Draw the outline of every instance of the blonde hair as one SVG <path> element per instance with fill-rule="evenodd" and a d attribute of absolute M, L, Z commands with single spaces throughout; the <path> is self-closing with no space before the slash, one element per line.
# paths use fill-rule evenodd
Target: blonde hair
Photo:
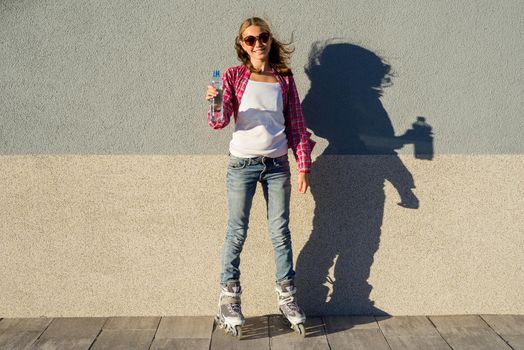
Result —
<path fill-rule="evenodd" d="M 237 54 L 239 60 L 254 73 L 261 73 L 261 71 L 254 68 L 250 60 L 249 54 L 245 52 L 241 45 L 242 35 L 245 29 L 251 26 L 258 26 L 271 35 L 272 41 L 269 54 L 269 63 L 272 68 L 280 74 L 286 76 L 292 76 L 293 74 L 288 65 L 292 54 L 294 52 L 294 48 L 287 48 L 293 42 L 293 34 L 289 43 L 284 43 L 276 39 L 271 32 L 270 27 L 267 21 L 258 17 L 252 17 L 243 21 L 240 27 L 238 36 L 235 39 L 235 47 Z"/>

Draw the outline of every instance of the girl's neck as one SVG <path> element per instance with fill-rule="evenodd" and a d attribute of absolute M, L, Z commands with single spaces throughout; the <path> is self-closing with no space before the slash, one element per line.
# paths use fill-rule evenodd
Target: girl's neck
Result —
<path fill-rule="evenodd" d="M 269 61 L 261 61 L 251 60 L 251 63 L 254 69 L 262 71 L 260 72 L 263 73 L 270 73 L 272 70 L 271 65 L 270 67 Z"/>

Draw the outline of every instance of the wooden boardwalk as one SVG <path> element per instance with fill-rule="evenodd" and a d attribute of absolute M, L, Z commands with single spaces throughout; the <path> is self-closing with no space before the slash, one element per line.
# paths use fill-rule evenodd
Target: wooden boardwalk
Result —
<path fill-rule="evenodd" d="M 489 315 L 364 317 L 360 316 L 314 317 L 309 318 L 306 325 L 307 337 L 301 338 L 283 325 L 277 314 L 246 319 L 242 339 L 231 338 L 214 326 L 212 317 L 131 317 L 97 318 L 5 318 L 0 320 L 0 349 L 67 349 L 112 350 L 149 349 L 153 350 L 170 349 L 247 349 L 251 350 L 282 349 L 320 350 L 327 349 L 405 350 L 458 349 L 486 350 L 501 349 L 524 349 L 524 315 Z"/>

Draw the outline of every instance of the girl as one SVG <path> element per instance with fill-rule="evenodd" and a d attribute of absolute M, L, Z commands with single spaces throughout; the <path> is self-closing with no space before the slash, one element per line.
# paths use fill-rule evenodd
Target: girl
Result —
<path fill-rule="evenodd" d="M 296 291 L 293 281 L 294 275 L 291 241 L 289 227 L 289 210 L 291 187 L 288 148 L 292 149 L 298 165 L 298 193 L 305 193 L 309 185 L 308 177 L 311 167 L 311 151 L 315 144 L 310 138 L 311 134 L 306 129 L 299 98 L 291 70 L 288 66 L 291 50 L 273 36 L 267 22 L 260 18 L 255 17 L 244 20 L 235 41 L 237 55 L 242 64 L 228 69 L 222 77 L 223 85 L 223 114 L 208 111 L 208 124 L 215 129 L 221 129 L 228 125 L 231 115 L 235 116 L 235 129 L 229 147 L 230 155 L 227 174 L 228 223 L 222 257 L 221 288 L 219 300 L 219 309 L 216 320 L 220 327 L 235 336 L 241 336 L 241 326 L 245 323 L 240 306 L 240 256 L 247 232 L 250 210 L 257 183 L 261 183 L 267 206 L 269 229 L 273 246 L 276 266 L 276 289 L 280 311 L 291 324 L 292 328 L 300 334 L 304 334 L 305 315 L 296 302 L 294 295 Z M 207 86 L 206 100 L 210 100 L 218 94 L 214 86 Z"/>

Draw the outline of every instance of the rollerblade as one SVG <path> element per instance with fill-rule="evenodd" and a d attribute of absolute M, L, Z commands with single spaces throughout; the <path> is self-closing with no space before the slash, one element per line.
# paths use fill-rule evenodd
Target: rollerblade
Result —
<path fill-rule="evenodd" d="M 306 316 L 297 304 L 295 297 L 296 289 L 292 280 L 288 280 L 276 284 L 275 289 L 278 295 L 278 299 L 279 309 L 283 317 L 284 323 L 291 327 L 294 331 L 303 337 L 305 337 L 305 325 Z"/>
<path fill-rule="evenodd" d="M 240 338 L 242 334 L 241 328 L 244 324 L 245 320 L 241 310 L 241 303 L 240 296 L 242 292 L 239 281 L 231 281 L 233 282 L 228 282 L 226 286 L 221 286 L 221 290 L 219 298 L 218 311 L 217 315 L 215 317 L 215 321 L 219 328 L 224 329 L 227 334 Z"/>

